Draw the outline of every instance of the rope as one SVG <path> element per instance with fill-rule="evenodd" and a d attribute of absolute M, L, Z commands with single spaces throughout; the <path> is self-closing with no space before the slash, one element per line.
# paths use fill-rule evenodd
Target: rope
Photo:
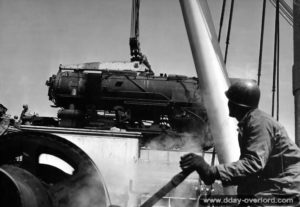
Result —
<path fill-rule="evenodd" d="M 218 37 L 218 42 L 220 42 L 222 29 L 224 16 L 225 12 L 226 0 L 223 0 L 222 9 L 220 20 L 219 32 Z"/>
<path fill-rule="evenodd" d="M 275 104 L 275 100 L 276 84 L 278 88 L 279 80 L 279 57 L 279 0 L 277 0 L 276 3 L 276 10 L 275 25 L 275 29 L 274 46 L 274 50 L 273 69 L 273 77 L 272 94 L 272 116 L 274 117 Z M 277 118 L 280 118 L 278 117 L 279 111 L 279 89 L 277 92 Z"/>
<path fill-rule="evenodd" d="M 280 55 L 280 34 L 279 25 L 280 27 L 279 20 L 279 15 L 278 13 L 277 30 L 277 114 L 276 119 L 278 122 L 279 118 L 279 66 L 280 58 L 278 57 L 280 57 L 279 53 Z"/>
<path fill-rule="evenodd" d="M 233 12 L 234 4 L 234 0 L 231 0 L 231 5 L 230 12 L 229 21 L 227 33 L 226 45 L 225 54 L 224 62 L 226 65 L 227 59 L 227 58 L 229 43 L 230 37 L 231 27 Z"/>
<path fill-rule="evenodd" d="M 262 60 L 263 46 L 264 34 L 265 18 L 266 2 L 266 0 L 264 0 L 263 3 L 262 17 L 261 30 L 260 43 L 259 56 L 258 73 L 258 87 L 260 84 L 261 70 Z"/>
<path fill-rule="evenodd" d="M 291 7 L 283 0 L 280 0 L 280 6 L 279 10 L 280 8 L 280 12 L 281 16 L 287 21 L 288 25 L 289 23 L 292 27 L 293 25 L 293 21 L 294 23 L 293 16 L 293 11 Z M 272 5 L 276 8 L 276 0 L 269 0 Z"/>

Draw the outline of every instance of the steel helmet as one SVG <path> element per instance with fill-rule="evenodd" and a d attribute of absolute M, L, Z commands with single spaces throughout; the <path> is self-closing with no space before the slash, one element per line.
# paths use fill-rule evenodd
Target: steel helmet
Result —
<path fill-rule="evenodd" d="M 240 106 L 250 108 L 257 108 L 259 103 L 260 95 L 260 90 L 258 86 L 254 81 L 248 80 L 241 80 L 234 82 L 225 93 L 226 97 L 233 103 Z"/>

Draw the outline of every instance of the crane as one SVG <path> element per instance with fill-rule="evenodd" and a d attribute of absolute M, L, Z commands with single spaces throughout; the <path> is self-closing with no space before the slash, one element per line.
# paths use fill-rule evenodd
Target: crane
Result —
<path fill-rule="evenodd" d="M 129 42 L 130 48 L 131 62 L 137 61 L 144 64 L 149 70 L 149 71 L 153 73 L 151 66 L 146 56 L 141 52 L 139 38 L 139 16 L 140 0 L 132 0 L 132 4 L 131 23 L 130 37 Z"/>

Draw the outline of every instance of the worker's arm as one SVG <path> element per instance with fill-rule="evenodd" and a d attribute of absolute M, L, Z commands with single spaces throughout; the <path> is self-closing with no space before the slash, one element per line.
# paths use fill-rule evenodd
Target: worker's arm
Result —
<path fill-rule="evenodd" d="M 252 117 L 246 126 L 244 126 L 240 142 L 241 150 L 241 155 L 239 160 L 235 162 L 227 164 L 223 164 L 216 166 L 221 180 L 224 184 L 234 185 L 244 181 L 244 177 L 254 176 L 258 176 L 265 166 L 271 152 L 271 138 L 273 133 L 272 130 L 272 126 L 269 126 L 269 122 L 262 119 Z"/>

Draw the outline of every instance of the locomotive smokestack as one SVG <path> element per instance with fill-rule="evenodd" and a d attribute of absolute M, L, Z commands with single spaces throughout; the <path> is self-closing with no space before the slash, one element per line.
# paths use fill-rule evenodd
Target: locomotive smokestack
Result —
<path fill-rule="evenodd" d="M 226 72 L 221 53 L 213 25 L 211 15 L 209 11 L 208 5 L 206 0 L 180 0 L 181 7 L 187 32 L 200 85 L 204 95 L 204 100 L 208 115 L 218 157 L 220 163 L 228 163 L 238 160 L 239 152 L 236 127 L 235 121 L 229 117 L 229 113 L 227 105 L 227 100 L 223 92 L 229 88 L 229 80 Z M 233 193 L 232 189 L 227 188 L 225 193 Z"/>

